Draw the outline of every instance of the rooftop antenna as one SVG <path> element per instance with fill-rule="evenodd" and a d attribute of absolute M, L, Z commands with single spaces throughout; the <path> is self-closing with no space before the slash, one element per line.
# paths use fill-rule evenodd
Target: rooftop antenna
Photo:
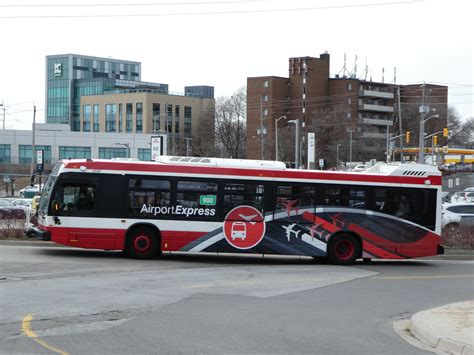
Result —
<path fill-rule="evenodd" d="M 355 56 L 355 64 L 353 77 L 356 78 L 357 76 L 357 58 L 358 58 L 356 54 Z"/>
<path fill-rule="evenodd" d="M 344 63 L 343 67 L 339 73 L 340 75 L 342 71 L 342 73 L 343 77 L 347 77 L 345 76 L 349 74 L 349 73 L 347 69 L 346 62 L 346 53 L 344 53 Z"/>
<path fill-rule="evenodd" d="M 367 80 L 368 70 L 367 57 L 365 57 L 365 68 L 359 79 L 359 80 L 363 78 L 364 78 L 364 82 L 365 81 Z"/>
<path fill-rule="evenodd" d="M 370 69 L 370 82 L 372 82 L 372 69 Z"/>
<path fill-rule="evenodd" d="M 394 67 L 394 76 L 393 83 L 396 84 L 396 67 Z"/>
<path fill-rule="evenodd" d="M 382 83 L 384 83 L 384 68 L 382 68 Z"/>

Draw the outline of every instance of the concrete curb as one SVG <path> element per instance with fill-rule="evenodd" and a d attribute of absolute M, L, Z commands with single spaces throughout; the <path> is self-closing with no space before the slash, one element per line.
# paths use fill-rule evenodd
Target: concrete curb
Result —
<path fill-rule="evenodd" d="M 17 239 L 19 240 L 11 239 L 4 239 L 0 240 L 0 245 L 7 246 L 24 246 L 45 247 L 65 247 L 60 245 L 53 242 L 44 241 L 32 239 Z"/>
<path fill-rule="evenodd" d="M 424 343 L 430 346 L 435 352 L 440 353 L 456 354 L 463 355 L 474 354 L 474 300 L 465 302 L 455 303 L 419 312 L 413 315 L 411 319 L 410 332 L 417 338 Z"/>

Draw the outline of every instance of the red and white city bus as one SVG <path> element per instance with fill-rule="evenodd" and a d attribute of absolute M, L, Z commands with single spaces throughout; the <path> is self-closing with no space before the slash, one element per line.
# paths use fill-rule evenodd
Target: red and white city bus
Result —
<path fill-rule="evenodd" d="M 39 210 L 38 238 L 69 246 L 108 250 L 123 250 L 133 258 L 151 258 L 162 253 L 175 251 L 299 255 L 328 258 L 332 263 L 349 264 L 360 258 L 402 259 L 443 254 L 440 237 L 441 225 L 441 175 L 434 166 L 413 164 L 379 164 L 364 172 L 326 171 L 288 169 L 280 162 L 187 157 L 163 157 L 157 162 L 146 162 L 126 159 L 98 160 L 64 160 L 57 163 L 49 176 L 42 194 Z"/>

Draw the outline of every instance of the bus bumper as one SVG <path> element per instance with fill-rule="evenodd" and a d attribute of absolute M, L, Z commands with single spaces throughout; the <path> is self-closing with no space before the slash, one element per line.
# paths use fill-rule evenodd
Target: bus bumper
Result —
<path fill-rule="evenodd" d="M 29 227 L 25 232 L 26 235 L 35 239 L 45 241 L 51 241 L 51 233 L 48 231 L 43 231 L 36 227 Z"/>
<path fill-rule="evenodd" d="M 444 247 L 440 245 L 438 245 L 437 248 L 437 254 L 439 255 L 443 255 L 445 252 Z"/>

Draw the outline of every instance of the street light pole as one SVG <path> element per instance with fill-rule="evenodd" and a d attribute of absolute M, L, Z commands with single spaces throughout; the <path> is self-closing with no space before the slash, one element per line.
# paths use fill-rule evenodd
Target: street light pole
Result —
<path fill-rule="evenodd" d="M 289 120 L 288 123 L 292 123 L 295 124 L 295 168 L 297 169 L 299 168 L 300 148 L 300 120 L 298 119 L 294 119 L 296 120 Z"/>
<path fill-rule="evenodd" d="M 425 122 L 432 118 L 440 118 L 439 114 L 437 114 L 427 117 L 429 118 L 424 118 L 425 114 L 422 113 L 422 117 L 420 121 L 420 141 L 419 162 L 420 164 L 424 164 L 424 141 L 425 139 L 424 134 L 425 134 L 424 129 L 425 125 L 424 127 Z M 422 111 L 421 107 L 419 111 Z"/>
<path fill-rule="evenodd" d="M 278 141 L 278 124 L 279 120 L 280 120 L 287 117 L 284 115 L 282 116 L 281 116 L 275 120 L 275 160 L 278 161 L 279 161 Z"/>

